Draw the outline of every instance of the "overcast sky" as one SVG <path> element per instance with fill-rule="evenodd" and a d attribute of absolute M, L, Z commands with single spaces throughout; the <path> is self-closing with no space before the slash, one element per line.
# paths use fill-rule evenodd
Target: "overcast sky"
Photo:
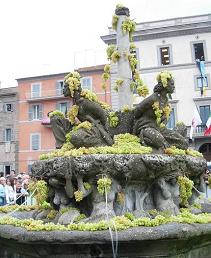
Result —
<path fill-rule="evenodd" d="M 0 79 L 3 87 L 17 86 L 16 78 L 28 77 L 35 75 L 68 72 L 75 68 L 97 64 L 102 64 L 106 62 L 105 53 L 106 46 L 99 36 L 108 34 L 108 28 L 111 24 L 111 19 L 115 9 L 116 4 L 120 3 L 126 6 L 130 9 L 130 17 L 137 22 L 149 21 L 177 17 L 211 13 L 211 0 L 124 0 L 120 1 L 112 0 L 12 0 L 0 0 Z"/>

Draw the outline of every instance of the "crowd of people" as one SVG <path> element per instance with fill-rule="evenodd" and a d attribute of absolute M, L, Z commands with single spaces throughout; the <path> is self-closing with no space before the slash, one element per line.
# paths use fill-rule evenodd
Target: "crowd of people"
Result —
<path fill-rule="evenodd" d="M 0 206 L 8 205 L 12 205 L 16 204 L 20 205 L 28 203 L 27 202 L 27 198 L 29 195 L 28 187 L 29 183 L 29 175 L 22 173 L 21 173 L 17 175 L 16 174 L 14 170 L 12 170 L 10 174 L 5 177 L 3 172 L 0 172 Z"/>

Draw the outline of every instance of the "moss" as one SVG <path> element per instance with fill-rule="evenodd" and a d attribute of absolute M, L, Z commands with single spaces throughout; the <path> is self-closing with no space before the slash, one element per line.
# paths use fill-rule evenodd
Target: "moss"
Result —
<path fill-rule="evenodd" d="M 186 152 L 187 155 L 190 155 L 196 157 L 203 157 L 203 154 L 195 150 L 189 149 L 187 149 Z"/>
<path fill-rule="evenodd" d="M 120 59 L 121 55 L 119 52 L 120 51 L 115 50 L 114 51 L 111 56 L 111 59 L 113 63 L 119 62 L 117 61 Z"/>
<path fill-rule="evenodd" d="M 168 80 L 172 78 L 172 74 L 170 72 L 166 71 L 164 71 L 160 72 L 157 76 L 157 78 L 156 78 L 158 82 L 161 81 L 163 86 L 163 87 L 167 87 L 168 85 Z"/>
<path fill-rule="evenodd" d="M 150 153 L 152 152 L 152 148 L 143 146 L 140 144 L 140 139 L 136 136 L 135 136 L 128 133 L 124 134 L 114 135 L 114 144 L 111 146 L 93 147 L 87 148 L 83 147 L 76 149 L 71 149 L 71 145 L 70 144 L 70 149 L 68 149 L 68 143 L 66 149 L 63 149 L 64 145 L 61 150 L 56 150 L 50 153 L 46 154 L 46 159 L 51 159 L 57 157 L 66 157 L 73 156 L 73 157 L 90 154 L 143 154 Z"/>
<path fill-rule="evenodd" d="M 145 85 L 141 86 L 138 86 L 137 88 L 137 92 L 139 96 L 145 97 L 149 94 L 149 90 L 147 86 Z"/>
<path fill-rule="evenodd" d="M 128 113 L 132 111 L 134 109 L 131 108 L 127 105 L 125 105 L 122 109 L 121 111 L 125 113 Z"/>
<path fill-rule="evenodd" d="M 109 121 L 110 128 L 111 127 L 117 127 L 117 126 L 119 123 L 119 119 L 116 114 L 116 112 L 110 112 L 108 117 Z"/>
<path fill-rule="evenodd" d="M 83 200 L 83 192 L 79 190 L 78 190 L 74 192 L 74 194 L 76 202 L 81 202 L 79 201 Z"/>
<path fill-rule="evenodd" d="M 55 111 L 50 112 L 49 117 L 51 118 L 55 116 L 63 118 L 65 118 L 64 114 L 60 111 L 59 110 L 55 110 Z"/>
<path fill-rule="evenodd" d="M 124 81 L 123 79 L 117 79 L 115 82 L 114 90 L 117 91 L 119 90 L 119 87 L 121 87 Z"/>
<path fill-rule="evenodd" d="M 64 82 L 67 86 L 68 85 L 70 91 L 71 97 L 73 97 L 75 89 L 76 90 L 78 90 L 80 85 L 81 85 L 80 80 L 81 78 L 79 73 L 77 72 L 73 72 L 69 73 L 66 77 L 65 75 Z"/>
<path fill-rule="evenodd" d="M 102 194 L 110 192 L 111 188 L 111 183 L 112 183 L 111 179 L 107 177 L 103 177 L 103 178 L 98 179 L 97 184 L 97 189 L 100 194 Z"/>
<path fill-rule="evenodd" d="M 186 151 L 175 147 L 176 146 L 172 146 L 170 147 L 165 149 L 165 154 L 172 155 L 185 155 L 186 153 Z"/>
<path fill-rule="evenodd" d="M 127 212 L 123 215 L 131 221 L 134 221 L 135 220 L 135 216 L 131 213 L 129 212 Z"/>
<path fill-rule="evenodd" d="M 0 212 L 7 213 L 9 213 L 15 210 L 20 211 L 29 211 L 37 209 L 39 207 L 36 205 L 21 205 L 23 206 L 17 205 L 9 205 L 5 206 L 0 206 Z"/>
<path fill-rule="evenodd" d="M 116 46 L 114 45 L 109 45 L 106 50 L 107 54 L 108 61 L 109 60 L 111 60 L 112 55 L 116 48 Z"/>
<path fill-rule="evenodd" d="M 179 176 L 177 181 L 179 185 L 180 195 L 180 201 L 181 205 L 187 207 L 188 205 L 188 200 L 192 195 L 192 190 L 194 183 L 193 185 L 193 181 L 190 180 L 190 179 L 185 176 Z"/>
<path fill-rule="evenodd" d="M 105 73 L 105 71 L 102 75 L 103 82 L 104 81 L 106 81 L 110 78 L 110 74 L 109 73 Z"/>
<path fill-rule="evenodd" d="M 34 196 L 36 200 L 36 202 L 39 208 L 41 208 L 43 204 L 44 206 L 46 203 L 46 202 L 48 195 L 48 190 L 47 183 L 43 180 L 34 180 L 36 181 L 32 181 L 29 185 L 29 190 L 32 192 L 34 192 Z"/>
<path fill-rule="evenodd" d="M 84 182 L 83 184 L 85 189 L 88 190 L 92 189 L 91 188 L 91 186 L 88 182 Z"/>
<path fill-rule="evenodd" d="M 82 89 L 81 96 L 81 97 L 85 98 L 91 101 L 98 103 L 103 109 L 108 110 L 110 109 L 110 106 L 108 104 L 98 100 L 97 95 L 89 90 L 88 89 L 84 89 L 83 91 Z"/>
<path fill-rule="evenodd" d="M 79 215 L 74 219 L 74 223 L 77 223 L 82 220 L 87 218 L 85 214 L 81 214 Z"/>
<path fill-rule="evenodd" d="M 195 223 L 204 224 L 211 223 L 211 218 L 210 214 L 204 213 L 197 215 L 191 214 L 187 209 L 183 209 L 179 215 L 173 216 L 165 217 L 161 215 L 157 215 L 154 219 L 146 218 L 135 218 L 129 215 L 129 218 L 125 216 L 117 216 L 113 218 L 108 222 L 103 220 L 97 223 L 83 223 L 85 222 L 77 223 L 72 223 L 66 226 L 58 224 L 50 223 L 45 223 L 41 220 L 27 219 L 21 220 L 13 217 L 5 216 L 0 218 L 0 225 L 11 225 L 24 228 L 29 231 L 51 231 L 55 230 L 64 231 L 71 231 L 75 230 L 84 231 L 89 231 L 108 230 L 109 226 L 114 230 L 114 226 L 115 224 L 115 229 L 119 230 L 123 230 L 134 227 L 138 227 L 142 226 L 149 227 L 153 227 L 173 222 L 191 224 Z M 82 216 L 79 215 L 81 219 Z"/>
<path fill-rule="evenodd" d="M 117 202 L 122 205 L 124 204 L 125 198 L 125 194 L 122 192 L 118 192 L 117 197 Z"/>
<path fill-rule="evenodd" d="M 138 63 L 138 60 L 132 55 L 128 55 L 128 62 L 129 60 L 130 67 L 133 73 L 136 69 L 136 67 Z"/>
<path fill-rule="evenodd" d="M 55 219 L 55 218 L 58 213 L 58 211 L 57 210 L 53 210 L 53 209 L 48 213 L 47 218 L 51 220 Z"/>
<path fill-rule="evenodd" d="M 76 124 L 75 123 L 75 120 L 78 114 L 79 108 L 79 106 L 77 105 L 73 105 L 70 109 L 67 114 L 69 120 L 72 125 Z"/>
<path fill-rule="evenodd" d="M 159 126 L 161 122 L 161 119 L 163 111 L 160 109 L 159 102 L 157 101 L 158 102 L 154 102 L 152 106 L 152 107 L 154 111 L 154 113 L 156 117 L 156 121 Z"/>
<path fill-rule="evenodd" d="M 124 20 L 122 24 L 122 31 L 125 35 L 128 31 L 129 35 L 130 41 L 132 41 L 132 35 L 135 30 L 136 26 L 136 23 L 130 19 L 128 18 Z"/>
<path fill-rule="evenodd" d="M 115 30 L 117 30 L 118 16 L 117 15 L 113 15 L 112 18 L 112 28 Z"/>

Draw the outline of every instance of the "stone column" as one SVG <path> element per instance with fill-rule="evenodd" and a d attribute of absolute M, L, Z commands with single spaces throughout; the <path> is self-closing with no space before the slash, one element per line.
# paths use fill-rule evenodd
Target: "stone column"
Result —
<path fill-rule="evenodd" d="M 117 30 L 117 50 L 120 52 L 121 56 L 117 63 L 117 79 L 122 79 L 124 80 L 123 84 L 119 87 L 118 93 L 119 103 L 119 109 L 121 109 L 126 105 L 127 105 L 132 108 L 133 98 L 133 94 L 130 89 L 130 85 L 132 78 L 132 74 L 127 55 L 129 53 L 130 45 L 129 34 L 128 32 L 124 33 L 122 31 L 122 22 L 126 20 L 129 16 L 129 9 L 127 8 L 117 9 L 115 12 L 118 17 Z"/>

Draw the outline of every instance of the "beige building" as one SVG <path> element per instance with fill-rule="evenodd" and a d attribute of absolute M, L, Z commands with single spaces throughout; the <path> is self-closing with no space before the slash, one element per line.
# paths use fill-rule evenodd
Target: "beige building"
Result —
<path fill-rule="evenodd" d="M 204 153 L 207 160 L 211 160 L 211 135 L 206 137 L 204 135 L 205 125 L 211 110 L 211 83 L 210 79 L 211 73 L 211 14 L 205 14 L 205 15 L 182 17 L 172 19 L 146 22 L 137 24 L 133 39 L 136 46 L 136 55 L 139 62 L 139 68 L 142 78 L 152 93 L 153 87 L 156 83 L 156 77 L 157 73 L 163 70 L 171 71 L 175 79 L 175 92 L 172 97 L 171 104 L 173 109 L 168 126 L 172 129 L 177 121 L 182 121 L 190 128 L 194 112 L 194 107 L 196 105 L 201 117 L 202 124 L 195 129 L 193 136 L 193 146 L 198 150 Z M 205 67 L 205 79 L 202 81 L 205 89 L 203 96 L 200 89 L 202 82 L 200 71 L 195 60 L 197 59 L 204 61 Z M 110 28 L 109 34 L 101 37 L 106 44 L 116 44 L 116 33 Z M 118 97 L 114 90 L 111 95 L 112 105 L 114 109 L 118 109 Z M 112 65 L 111 74 L 111 83 L 116 80 L 116 65 Z M 139 103 L 140 98 L 134 101 Z"/>
<path fill-rule="evenodd" d="M 17 122 L 18 102 L 18 98 L 17 87 L 11 87 L 9 88 L 1 88 L 0 91 L 0 172 L 2 172 L 6 175 L 10 174 L 11 169 L 17 171 L 18 167 L 18 147 L 17 126 Z"/>

